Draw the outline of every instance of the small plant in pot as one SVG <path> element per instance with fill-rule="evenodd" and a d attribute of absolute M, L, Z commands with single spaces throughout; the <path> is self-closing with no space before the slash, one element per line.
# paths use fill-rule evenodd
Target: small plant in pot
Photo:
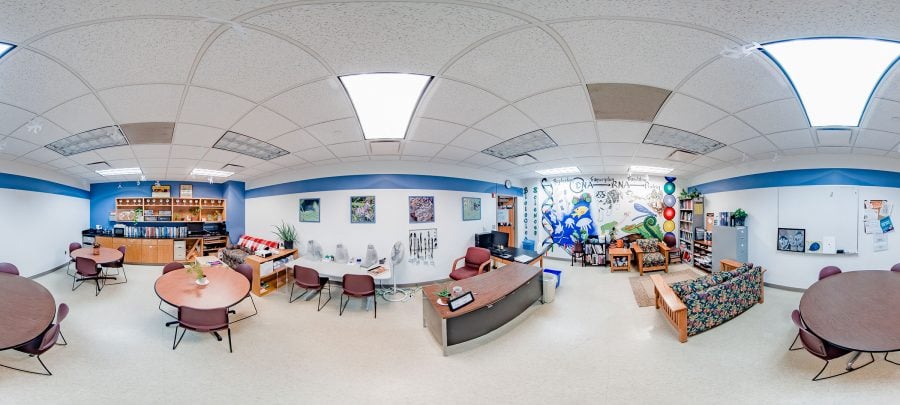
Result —
<path fill-rule="evenodd" d="M 448 285 L 444 285 L 437 293 L 436 291 L 436 295 L 441 301 L 442 299 L 444 304 L 450 303 L 449 302 L 449 300 L 451 296 L 451 292 L 449 287 L 449 283 Z"/>
<path fill-rule="evenodd" d="M 195 262 L 190 262 L 186 267 L 186 271 L 191 274 L 193 274 L 196 278 L 196 284 L 201 285 L 207 285 L 209 282 L 199 263 Z"/>
<path fill-rule="evenodd" d="M 92 254 L 95 255 L 99 255 L 101 246 L 99 243 L 95 242 L 94 242 L 92 246 Z"/>
<path fill-rule="evenodd" d="M 288 249 L 293 249 L 293 245 L 296 238 L 296 231 L 295 227 L 291 224 L 287 224 L 282 221 L 282 223 L 279 227 L 278 225 L 274 226 L 275 230 L 273 233 L 282 241 L 285 248 Z"/>
<path fill-rule="evenodd" d="M 744 226 L 746 218 L 749 215 L 743 209 L 739 208 L 732 213 L 732 217 L 734 220 L 734 225 L 737 226 Z"/>

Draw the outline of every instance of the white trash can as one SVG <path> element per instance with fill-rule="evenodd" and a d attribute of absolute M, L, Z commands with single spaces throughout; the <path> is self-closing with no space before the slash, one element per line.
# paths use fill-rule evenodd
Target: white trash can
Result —
<path fill-rule="evenodd" d="M 554 301 L 557 282 L 557 275 L 549 273 L 544 273 L 542 277 L 543 277 L 543 294 L 542 303 L 550 303 Z"/>

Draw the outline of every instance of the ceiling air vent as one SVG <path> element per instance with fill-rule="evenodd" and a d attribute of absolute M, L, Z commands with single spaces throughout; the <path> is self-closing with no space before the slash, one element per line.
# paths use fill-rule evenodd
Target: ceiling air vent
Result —
<path fill-rule="evenodd" d="M 107 168 L 111 168 L 111 165 L 107 164 L 109 163 L 105 161 L 97 161 L 99 162 L 94 162 L 86 164 L 87 167 L 92 170 L 101 170 Z"/>
<path fill-rule="evenodd" d="M 225 164 L 220 170 L 224 171 L 237 172 L 238 172 L 245 168 L 244 166 L 235 164 Z"/>
<path fill-rule="evenodd" d="M 852 130 L 848 128 L 820 128 L 816 130 L 818 146 L 850 146 L 852 134 Z"/>
<path fill-rule="evenodd" d="M 372 155 L 396 155 L 400 153 L 400 141 L 374 141 L 369 143 L 370 149 Z"/>
<path fill-rule="evenodd" d="M 510 162 L 520 166 L 538 162 L 535 158 L 528 154 L 524 154 L 522 155 L 516 156 L 505 159 Z"/>
<path fill-rule="evenodd" d="M 680 162 L 690 162 L 696 159 L 699 156 L 693 153 L 680 150 L 676 150 L 668 156 L 669 160 Z"/>
<path fill-rule="evenodd" d="M 503 159 L 520 156 L 534 151 L 557 146 L 556 142 L 546 134 L 547 133 L 540 129 L 507 140 L 483 150 L 483 153 Z"/>

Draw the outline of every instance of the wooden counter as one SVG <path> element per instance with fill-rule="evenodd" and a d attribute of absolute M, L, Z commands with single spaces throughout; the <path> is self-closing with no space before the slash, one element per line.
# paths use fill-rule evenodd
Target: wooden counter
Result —
<path fill-rule="evenodd" d="M 464 343 L 476 343 L 487 338 L 490 333 L 505 326 L 531 308 L 533 304 L 541 299 L 543 293 L 541 278 L 542 272 L 541 268 L 518 263 L 511 263 L 499 269 L 477 276 L 449 283 L 449 287 L 462 286 L 464 292 L 471 290 L 474 294 L 474 302 L 454 312 L 450 311 L 448 306 L 438 305 L 436 294 L 445 284 L 439 284 L 423 287 L 423 327 L 427 327 L 441 348 L 445 356 L 456 348 L 461 348 Z"/>
<path fill-rule="evenodd" d="M 195 251 L 195 255 L 199 256 L 203 243 L 203 237 L 165 238 L 132 238 L 105 236 L 96 236 L 95 239 L 102 247 L 116 249 L 120 246 L 126 246 L 125 263 L 130 264 L 165 264 L 174 261 L 174 241 L 185 241 L 187 248 L 187 252 Z"/>

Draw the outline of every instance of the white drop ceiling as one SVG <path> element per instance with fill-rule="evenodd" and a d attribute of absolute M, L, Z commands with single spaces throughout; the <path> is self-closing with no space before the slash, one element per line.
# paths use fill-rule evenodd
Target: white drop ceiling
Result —
<path fill-rule="evenodd" d="M 514 178 L 534 176 L 534 170 L 577 165 L 586 173 L 619 173 L 634 165 L 674 167 L 673 175 L 686 176 L 775 156 L 849 154 L 900 159 L 900 75 L 896 66 L 885 77 L 854 136 L 837 143 L 823 142 L 808 125 L 799 100 L 779 69 L 757 52 L 738 59 L 723 57 L 720 51 L 749 43 L 815 36 L 858 36 L 900 40 L 900 12 L 877 2 L 862 3 L 777 1 L 730 2 L 728 7 L 711 7 L 706 0 L 669 2 L 574 0 L 570 1 L 526 0 L 360 2 L 196 1 L 169 0 L 123 2 L 116 4 L 32 0 L 7 4 L 0 18 L 0 41 L 18 46 L 0 60 L 0 158 L 57 171 L 85 182 L 109 181 L 87 168 L 89 163 L 106 160 L 113 168 L 138 165 L 152 178 L 188 181 L 193 168 L 219 169 L 228 164 L 242 165 L 232 179 L 247 181 L 318 166 L 371 164 L 381 160 L 405 160 L 427 167 L 435 163 L 477 168 Z M 436 76 L 412 119 L 408 135 L 396 149 L 374 147 L 365 141 L 351 105 L 336 76 L 369 72 L 405 72 Z M 118 146 L 65 157 L 44 147 L 48 143 L 94 128 L 145 122 L 175 122 L 172 144 Z M 622 83 L 657 87 L 672 92 L 652 121 L 596 120 L 586 86 L 593 83 Z M 641 144 L 653 123 L 692 132 L 728 145 L 688 162 L 669 157 L 675 149 Z M 503 141 L 542 128 L 559 146 L 532 153 L 537 162 L 519 165 L 485 155 L 480 151 Z M 211 147 L 229 130 L 262 140 L 291 153 L 268 161 Z"/>

